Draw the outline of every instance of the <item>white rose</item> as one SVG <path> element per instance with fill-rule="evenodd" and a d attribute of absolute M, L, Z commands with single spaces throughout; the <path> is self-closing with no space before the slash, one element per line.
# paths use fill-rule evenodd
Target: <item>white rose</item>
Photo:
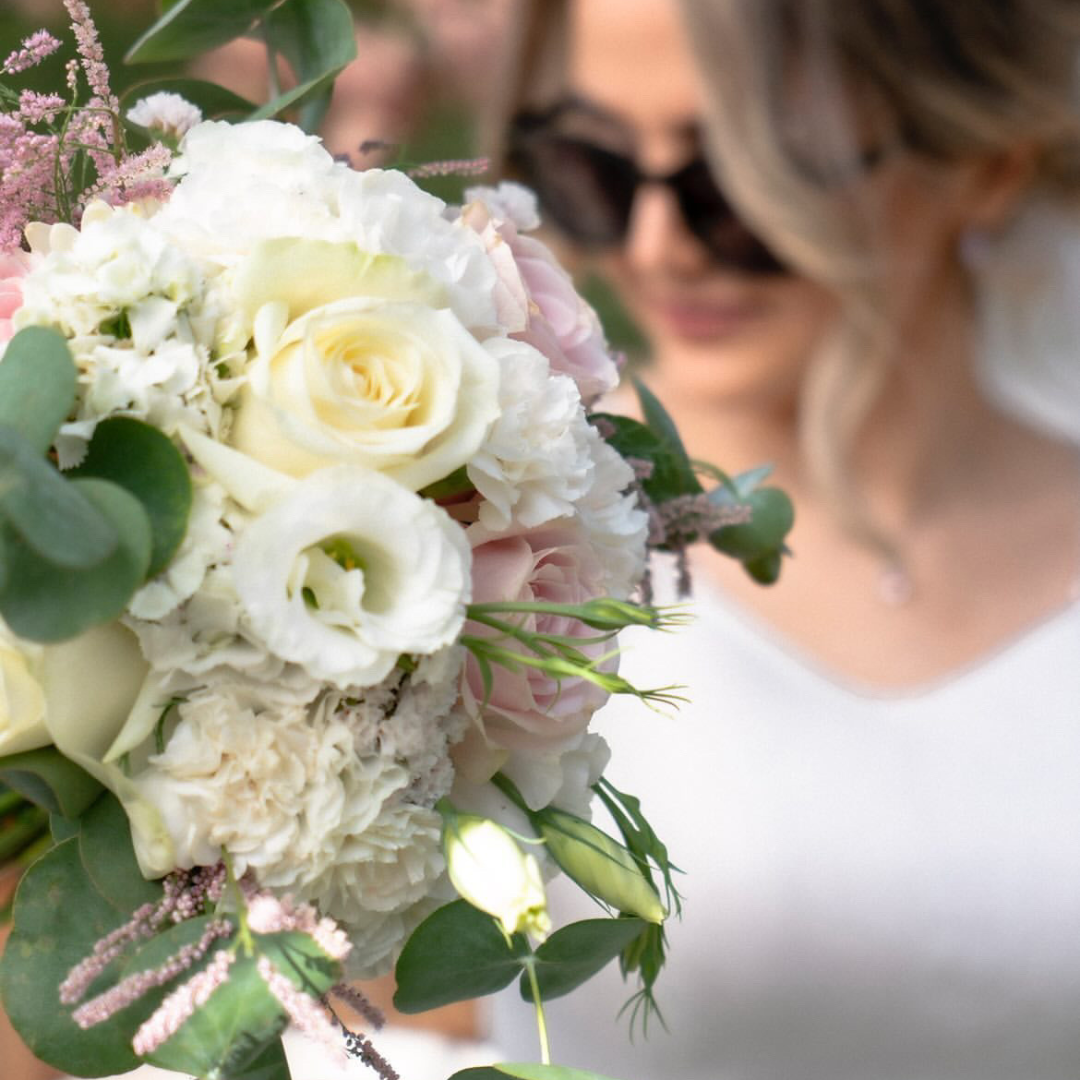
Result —
<path fill-rule="evenodd" d="M 470 548 L 462 530 L 440 507 L 379 474 L 350 465 L 314 472 L 248 525 L 237 541 L 233 564 L 234 581 L 248 622 L 272 653 L 302 666 L 311 677 L 328 681 L 340 687 L 374 685 L 388 674 L 401 654 L 429 654 L 453 642 L 460 631 L 470 593 Z"/>
<path fill-rule="evenodd" d="M 236 275 L 239 300 L 253 315 L 256 354 L 234 423 L 232 444 L 259 461 L 296 477 L 328 465 L 346 463 L 376 470 L 415 490 L 453 473 L 477 451 L 498 413 L 499 366 L 444 303 L 440 285 L 393 256 L 374 256 L 352 245 L 305 240 L 277 240 L 260 245 Z"/>

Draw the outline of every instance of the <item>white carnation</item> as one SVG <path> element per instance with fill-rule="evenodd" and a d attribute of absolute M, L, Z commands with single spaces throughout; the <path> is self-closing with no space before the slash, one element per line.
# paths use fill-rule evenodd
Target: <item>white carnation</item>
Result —
<path fill-rule="evenodd" d="M 507 338 L 494 338 L 484 345 L 501 363 L 500 415 L 480 450 L 467 465 L 468 476 L 485 500 L 479 511 L 481 526 L 493 535 L 515 526 L 531 528 L 573 513 L 576 503 L 589 492 L 592 482 L 593 461 L 590 446 L 592 436 L 576 386 L 570 377 L 551 374 L 547 359 L 532 346 Z"/>
<path fill-rule="evenodd" d="M 400 171 L 371 169 L 358 172 L 344 170 L 339 195 L 339 211 L 346 236 L 367 251 L 398 255 L 414 270 L 421 270 L 445 287 L 451 308 L 463 324 L 471 329 L 494 328 L 495 310 L 493 296 L 498 276 L 481 240 L 473 230 L 459 222 L 445 219 L 445 202 L 425 192 Z"/>
<path fill-rule="evenodd" d="M 174 139 L 178 139 L 202 120 L 202 112 L 198 107 L 178 94 L 167 92 L 159 92 L 140 99 L 125 115 L 129 121 L 155 132 L 159 132 Z"/>

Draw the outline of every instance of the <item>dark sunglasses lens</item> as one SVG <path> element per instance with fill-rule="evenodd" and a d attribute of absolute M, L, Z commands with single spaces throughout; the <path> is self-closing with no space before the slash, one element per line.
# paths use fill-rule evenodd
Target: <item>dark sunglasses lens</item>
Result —
<path fill-rule="evenodd" d="M 682 211 L 688 226 L 709 250 L 717 264 L 751 274 L 774 274 L 786 272 L 786 268 L 766 246 L 740 221 L 714 181 L 706 162 L 699 160 L 691 163 L 672 178 L 672 185 L 677 191 Z"/>
<path fill-rule="evenodd" d="M 580 140 L 555 134 L 538 134 L 520 141 L 513 151 L 512 161 L 523 174 L 523 179 L 536 191 L 547 217 L 571 238 L 581 243 L 595 245 L 608 245 L 620 242 L 625 237 L 636 184 L 636 171 L 632 162 L 621 156 Z"/>

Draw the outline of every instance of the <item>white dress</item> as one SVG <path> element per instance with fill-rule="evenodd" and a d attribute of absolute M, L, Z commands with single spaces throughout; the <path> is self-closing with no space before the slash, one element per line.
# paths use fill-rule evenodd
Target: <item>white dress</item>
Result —
<path fill-rule="evenodd" d="M 629 994 L 615 970 L 548 1008 L 554 1060 L 627 1080 L 1072 1080 L 1080 1076 L 1080 606 L 1068 606 L 976 665 L 920 692 L 877 697 L 839 683 L 721 598 L 700 576 L 695 583 L 697 623 L 679 634 L 630 637 L 623 667 L 639 685 L 687 684 L 693 701 L 671 720 L 627 698 L 612 703 L 597 718 L 614 751 L 609 779 L 638 796 L 684 874 L 685 918 L 670 927 L 671 965 L 656 987 L 670 1033 L 657 1026 L 631 1044 L 616 1011 Z M 536 1032 L 530 1009 L 509 993 L 493 1002 L 491 1036 L 510 1060 L 536 1060 Z M 578 903 L 575 915 L 595 914 Z"/>

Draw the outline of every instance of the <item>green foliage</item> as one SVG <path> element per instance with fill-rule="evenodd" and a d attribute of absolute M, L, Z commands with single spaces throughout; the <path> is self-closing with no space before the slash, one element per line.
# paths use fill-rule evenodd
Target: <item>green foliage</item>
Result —
<path fill-rule="evenodd" d="M 0 964 L 0 996 L 11 1021 L 32 1052 L 61 1071 L 83 1076 L 100 1076 L 130 1071 L 140 1064 L 130 1047 L 130 1032 L 151 1014 L 155 1002 L 149 997 L 105 1023 L 84 1031 L 73 1022 L 70 1011 L 59 1004 L 58 988 L 72 967 L 90 953 L 96 941 L 125 922 L 129 913 L 119 910 L 96 889 L 80 855 L 78 838 L 63 841 L 35 863 L 22 878 L 15 900 L 13 929 Z M 102 989 L 120 973 L 116 963 L 95 989 Z"/>
<path fill-rule="evenodd" d="M 170 92 L 178 94 L 199 108 L 206 119 L 239 119 L 252 113 L 258 107 L 248 100 L 217 84 L 198 79 L 178 77 L 165 77 L 138 82 L 129 87 L 121 97 L 121 109 L 122 115 L 139 100 L 158 92 Z"/>
<path fill-rule="evenodd" d="M 130 418 L 113 418 L 98 425 L 83 465 L 67 474 L 60 473 L 45 456 L 75 401 L 76 369 L 65 339 L 54 330 L 32 326 L 13 336 L 0 363 L 0 613 L 14 632 L 33 641 L 58 642 L 120 615 L 136 588 L 166 567 L 185 535 L 192 497 L 190 476 L 182 455 L 165 435 L 150 426 Z"/>
<path fill-rule="evenodd" d="M 113 417 L 98 424 L 84 460 L 79 467 L 68 474 L 72 477 L 96 477 L 111 481 L 137 498 L 146 512 L 151 530 L 152 546 L 150 561 L 146 576 L 150 578 L 165 569 L 183 540 L 192 501 L 192 484 L 185 460 L 172 441 L 155 428 L 127 417 Z"/>
<path fill-rule="evenodd" d="M 143 33 L 127 52 L 124 60 L 128 63 L 143 63 L 190 59 L 251 32 L 274 5 L 277 0 L 178 0 L 166 8 L 160 19 Z"/>
<path fill-rule="evenodd" d="M 94 478 L 67 482 L 78 489 L 114 528 L 117 538 L 116 548 L 104 561 L 84 570 L 58 565 L 8 529 L 3 537 L 7 577 L 0 592 L 0 612 L 14 633 L 34 641 L 51 642 L 73 637 L 90 627 L 117 618 L 134 592 L 143 583 L 150 560 L 152 539 L 149 520 L 139 501 L 117 485 Z"/>
<path fill-rule="evenodd" d="M 160 19 L 139 38 L 127 53 L 126 62 L 137 64 L 188 59 L 243 36 L 262 37 L 272 57 L 279 54 L 289 63 L 298 85 L 274 96 L 268 103 L 253 107 L 242 99 L 191 80 L 165 80 L 157 82 L 152 90 L 172 90 L 200 105 L 208 116 L 223 115 L 248 119 L 269 118 L 293 109 L 293 119 L 306 131 L 316 130 L 329 104 L 334 79 L 356 56 L 352 14 L 344 0 L 177 0 L 166 8 Z"/>
<path fill-rule="evenodd" d="M 405 1013 L 420 1012 L 446 1004 L 494 993 L 508 986 L 524 968 L 524 958 L 529 955 L 529 947 L 524 935 L 515 934 L 508 940 L 494 919 L 461 899 L 439 908 L 420 924 L 407 941 L 396 965 L 397 989 L 394 998 L 394 1007 Z"/>
<path fill-rule="evenodd" d="M 51 746 L 0 758 L 0 781 L 61 820 L 75 819 L 99 797 L 104 789 L 101 784 Z"/>
<path fill-rule="evenodd" d="M 547 1000 L 567 994 L 596 974 L 641 935 L 647 924 L 638 918 L 601 918 L 574 922 L 558 930 L 537 948 L 535 970 L 542 999 Z M 521 997 L 529 1001 L 533 1000 L 529 980 L 523 975 L 520 984 Z"/>
<path fill-rule="evenodd" d="M 356 57 L 352 14 L 343 0 L 287 0 L 267 15 L 265 22 L 265 37 L 270 48 L 285 57 L 297 78 L 297 86 L 256 111 L 255 116 L 272 116 L 291 106 L 298 106 L 297 123 L 306 131 L 316 131 L 329 106 L 334 79 L 341 70 Z"/>
<path fill-rule="evenodd" d="M 508 1077 L 518 1080 L 609 1080 L 600 1074 L 568 1067 L 533 1063 L 500 1063 L 495 1065 L 460 1070 L 451 1076 L 448 1080 L 504 1080 Z"/>
<path fill-rule="evenodd" d="M 7 345 L 0 368 L 0 424 L 21 436 L 41 455 L 48 450 L 61 424 L 65 420 L 75 401 L 77 372 L 63 336 L 53 330 L 42 327 L 28 327 L 16 334 Z"/>
<path fill-rule="evenodd" d="M 234 1078 L 250 1073 L 265 1052 L 274 1047 L 287 1023 L 286 1014 L 257 971 L 258 958 L 265 955 L 279 972 L 288 977 L 295 986 L 319 997 L 337 981 L 340 969 L 321 952 L 310 937 L 296 932 L 253 936 L 250 955 L 241 947 L 225 981 L 178 1031 L 146 1059 L 155 1065 L 185 1074 Z M 187 941 L 198 937 L 208 920 L 199 919 L 179 926 L 157 937 L 134 957 L 131 971 L 157 967 Z M 216 947 L 231 947 L 228 938 Z"/>

